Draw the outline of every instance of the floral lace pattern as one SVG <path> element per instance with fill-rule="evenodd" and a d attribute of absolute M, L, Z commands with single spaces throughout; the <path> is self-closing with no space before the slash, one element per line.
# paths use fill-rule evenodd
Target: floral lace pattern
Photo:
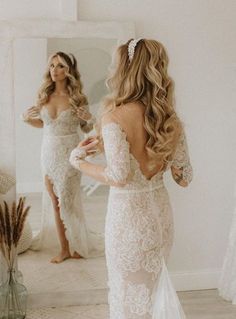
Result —
<path fill-rule="evenodd" d="M 130 313 L 136 314 L 140 316 L 142 316 L 149 312 L 150 308 L 150 294 L 149 290 L 146 286 L 145 284 L 130 284 L 129 282 L 126 293 L 125 304 L 128 308 Z"/>
<path fill-rule="evenodd" d="M 80 139 L 78 133 L 78 128 L 80 124 L 78 117 L 71 112 L 71 108 L 61 112 L 56 119 L 52 119 L 49 114 L 47 109 L 43 107 L 40 114 L 44 124 L 44 130 L 41 154 L 41 162 L 43 177 L 47 176 L 53 184 L 54 192 L 58 198 L 60 210 L 60 216 L 66 228 L 66 236 L 69 242 L 71 250 L 77 252 L 84 257 L 92 257 L 103 254 L 104 250 L 104 235 L 93 233 L 88 231 L 84 218 L 80 193 L 80 186 L 81 172 L 72 167 L 69 161 L 70 152 L 78 145 Z M 37 238 L 33 246 L 38 250 L 38 243 L 46 242 L 47 248 L 50 244 L 51 239 L 50 234 L 42 242 L 42 238 Z M 49 214 L 50 207 L 45 200 L 43 204 L 43 219 L 46 219 L 46 214 Z M 41 237 L 48 233 L 43 229 L 41 232 Z M 43 221 L 44 228 L 46 223 Z"/>
<path fill-rule="evenodd" d="M 185 134 L 183 131 L 182 133 L 179 140 L 174 158 L 174 159 L 171 164 L 172 165 L 177 168 L 179 169 L 183 169 L 183 179 L 189 183 L 191 182 L 193 175 L 192 166 L 191 166 L 188 152 L 188 148 Z"/>
<path fill-rule="evenodd" d="M 104 173 L 108 179 L 119 183 L 128 182 L 122 187 L 111 187 L 109 198 L 105 229 L 105 241 L 110 293 L 109 291 L 110 314 L 110 319 L 151 319 L 152 315 L 152 300 L 153 290 L 157 281 L 162 265 L 162 256 L 168 257 L 173 241 L 173 219 L 167 191 L 163 183 L 163 173 L 155 174 L 149 181 L 140 170 L 139 163 L 129 151 L 130 147 L 125 134 L 117 123 L 112 122 L 103 126 L 102 130 L 107 166 Z M 183 167 L 186 163 L 186 158 L 182 157 L 175 160 Z M 179 151 L 175 156 L 182 156 L 183 152 Z M 181 147 L 184 148 L 184 143 L 181 143 Z M 185 154 L 187 157 L 187 150 Z"/>

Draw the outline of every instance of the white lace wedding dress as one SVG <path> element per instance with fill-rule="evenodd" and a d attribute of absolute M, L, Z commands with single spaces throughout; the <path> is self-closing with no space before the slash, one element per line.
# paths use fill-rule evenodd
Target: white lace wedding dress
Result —
<path fill-rule="evenodd" d="M 69 162 L 69 157 L 71 152 L 78 144 L 80 139 L 78 131 L 79 126 L 86 133 L 92 128 L 84 122 L 81 123 L 80 119 L 72 113 L 71 108 L 65 110 L 60 113 L 57 118 L 53 119 L 50 116 L 46 107 L 42 107 L 40 113 L 40 117 L 44 124 L 43 131 L 43 139 L 41 151 L 41 164 L 43 179 L 48 176 L 53 185 L 54 192 L 58 198 L 60 210 L 60 216 L 66 228 L 66 236 L 69 242 L 71 252 L 75 251 L 85 258 L 90 257 L 95 257 L 104 254 L 104 235 L 93 232 L 87 229 L 85 218 L 83 212 L 80 190 L 80 186 L 81 174 L 78 170 L 73 168 Z M 48 193 L 45 188 L 43 195 L 43 202 L 42 227 L 40 233 L 34 240 L 31 248 L 36 250 L 41 248 L 52 249 L 58 245 L 52 206 Z"/>
<path fill-rule="evenodd" d="M 167 191 L 163 183 L 163 173 L 158 173 L 149 180 L 142 174 L 138 162 L 129 151 L 130 147 L 125 134 L 117 123 L 108 123 L 103 126 L 102 131 L 104 143 L 104 147 L 107 163 L 104 173 L 107 179 L 117 182 L 125 181 L 129 175 L 128 183 L 123 187 L 111 187 L 110 190 L 105 229 L 105 243 L 109 282 L 109 289 L 110 319 L 181 319 L 185 318 L 184 314 L 169 279 L 163 260 L 168 257 L 173 241 L 173 222 L 171 208 Z M 189 159 L 185 137 L 182 135 L 172 164 L 178 168 L 183 168 L 184 179 L 190 182 L 192 178 L 192 170 Z M 163 265 L 163 277 L 157 290 L 157 281 Z"/>

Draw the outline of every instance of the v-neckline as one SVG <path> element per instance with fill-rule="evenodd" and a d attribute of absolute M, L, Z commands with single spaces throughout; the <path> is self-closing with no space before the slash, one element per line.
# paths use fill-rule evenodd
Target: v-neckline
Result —
<path fill-rule="evenodd" d="M 51 116 L 47 107 L 43 106 L 44 109 L 46 110 L 49 117 L 52 121 L 56 121 L 61 115 L 61 114 L 66 112 L 72 109 L 69 107 L 66 109 L 58 113 L 56 117 L 54 118 Z"/>

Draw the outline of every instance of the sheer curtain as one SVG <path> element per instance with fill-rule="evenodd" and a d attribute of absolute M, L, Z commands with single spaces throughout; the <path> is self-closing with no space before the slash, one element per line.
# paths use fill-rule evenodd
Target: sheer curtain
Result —
<path fill-rule="evenodd" d="M 225 255 L 222 269 L 219 282 L 218 290 L 221 297 L 228 301 L 230 301 L 234 304 L 236 304 L 236 206 L 233 212 L 232 219 L 232 220 L 229 233 L 227 247 Z"/>
<path fill-rule="evenodd" d="M 15 175 L 15 132 L 14 109 L 14 104 L 13 89 L 14 85 L 13 76 L 13 45 L 12 47 L 13 40 L 9 39 L 1 38 L 0 41 L 0 53 L 1 51 L 0 60 L 0 132 L 0 174 L 2 178 L 2 186 L 6 181 L 8 175 L 10 179 L 9 185 L 6 187 L 2 187 L 2 193 L 0 193 L 0 201 L 1 205 L 4 200 L 10 204 L 16 197 L 16 191 L 14 183 Z M 4 279 L 6 274 L 4 262 L 2 256 L 0 256 L 0 284 Z"/>

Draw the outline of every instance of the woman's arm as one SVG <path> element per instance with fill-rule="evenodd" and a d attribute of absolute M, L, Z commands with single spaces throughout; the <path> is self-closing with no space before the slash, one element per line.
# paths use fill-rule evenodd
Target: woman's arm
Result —
<path fill-rule="evenodd" d="M 104 148 L 107 164 L 106 168 L 100 165 L 94 164 L 88 162 L 83 158 L 90 152 L 94 152 L 94 148 L 97 143 L 98 145 L 98 140 L 93 140 L 93 142 L 86 140 L 80 143 L 78 148 L 73 151 L 72 152 L 70 160 L 71 164 L 76 168 L 80 170 L 87 175 L 99 181 L 100 182 L 111 186 L 122 187 L 126 185 L 128 181 L 131 174 L 130 171 L 130 164 L 129 145 L 126 139 L 125 134 L 117 123 L 109 122 L 109 115 L 107 118 L 103 120 L 103 125 L 102 130 L 103 134 Z"/>
<path fill-rule="evenodd" d="M 39 108 L 34 106 L 34 107 L 29 108 L 25 113 L 21 115 L 23 121 L 28 124 L 34 127 L 38 128 L 42 128 L 43 126 L 43 122 L 39 117 L 38 119 L 39 113 Z"/>
<path fill-rule="evenodd" d="M 96 152 L 96 148 L 93 147 L 99 142 L 96 138 L 92 139 L 93 138 L 89 138 L 79 143 L 78 147 L 72 151 L 70 158 L 70 162 L 72 166 L 84 173 L 86 175 L 104 184 L 111 186 L 121 187 L 125 185 L 126 183 L 125 181 L 119 180 L 109 179 L 106 173 L 107 167 L 89 162 L 85 160 L 85 157 L 91 154 L 92 153 Z M 82 149 L 82 156 L 78 155 L 79 152 L 80 154 Z"/>
<path fill-rule="evenodd" d="M 34 119 L 28 118 L 30 119 L 23 119 L 24 122 L 34 127 L 39 128 L 43 128 L 44 124 L 43 126 L 43 121 L 40 119 Z"/>
<path fill-rule="evenodd" d="M 94 125 L 96 121 L 95 119 L 89 111 L 88 108 L 88 106 L 82 106 L 78 108 L 77 113 L 78 118 L 79 116 L 80 121 L 80 125 L 81 129 L 84 133 L 88 133 L 92 130 Z"/>
<path fill-rule="evenodd" d="M 124 186 L 124 184 L 110 180 L 106 177 L 105 172 L 105 168 L 104 166 L 88 162 L 89 161 L 84 160 L 76 164 L 72 165 L 76 168 L 77 168 L 82 172 L 88 176 L 102 183 L 107 185 L 120 187 Z"/>
<path fill-rule="evenodd" d="M 172 176 L 176 183 L 183 187 L 187 187 L 189 183 L 188 181 L 184 179 L 183 174 L 183 167 L 179 169 L 173 166 L 171 166 L 171 170 Z"/>
<path fill-rule="evenodd" d="M 192 166 L 191 166 L 188 149 L 186 138 L 184 131 L 183 131 L 180 137 L 175 154 L 174 158 L 171 165 L 171 170 L 172 176 L 176 183 L 183 187 L 187 187 L 192 180 L 193 174 Z"/>

